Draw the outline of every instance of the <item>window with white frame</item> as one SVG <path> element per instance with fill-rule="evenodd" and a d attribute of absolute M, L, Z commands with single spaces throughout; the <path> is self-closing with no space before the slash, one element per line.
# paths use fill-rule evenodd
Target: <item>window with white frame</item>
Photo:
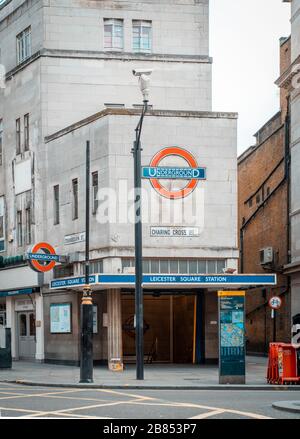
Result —
<path fill-rule="evenodd" d="M 0 119 L 0 167 L 3 163 L 3 121 L 4 120 Z"/>
<path fill-rule="evenodd" d="M 133 20 L 133 51 L 136 52 L 151 52 L 152 48 L 152 22 L 150 21 Z"/>
<path fill-rule="evenodd" d="M 22 63 L 23 62 L 31 56 L 31 27 L 29 27 L 23 31 L 19 34 L 17 36 L 17 60 L 18 64 Z"/>
<path fill-rule="evenodd" d="M 0 199 L 0 252 L 4 251 L 5 249 L 5 201 L 4 196 L 1 196 Z"/>
<path fill-rule="evenodd" d="M 124 47 L 124 25 L 123 20 L 119 19 L 104 19 L 104 48 L 107 49 L 122 50 Z"/>

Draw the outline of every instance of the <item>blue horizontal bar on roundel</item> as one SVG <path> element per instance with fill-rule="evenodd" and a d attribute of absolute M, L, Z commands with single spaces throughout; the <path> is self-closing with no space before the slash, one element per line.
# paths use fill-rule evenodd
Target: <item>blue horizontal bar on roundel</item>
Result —
<path fill-rule="evenodd" d="M 181 168 L 173 167 L 143 167 L 142 177 L 146 179 L 179 179 L 190 180 L 194 179 L 201 180 L 206 180 L 206 168 L 189 168 L 185 167 Z"/>

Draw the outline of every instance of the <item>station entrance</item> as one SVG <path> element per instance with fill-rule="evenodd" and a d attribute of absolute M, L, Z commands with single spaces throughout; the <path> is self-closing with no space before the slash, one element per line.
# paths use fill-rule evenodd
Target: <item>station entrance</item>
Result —
<path fill-rule="evenodd" d="M 159 363 L 192 364 L 194 355 L 195 317 L 196 295 L 160 295 L 159 293 L 154 295 L 144 295 L 144 358 L 145 364 Z M 122 323 L 123 355 L 124 363 L 135 363 L 136 359 L 135 354 L 135 340 L 134 325 L 135 303 L 133 295 L 122 294 Z"/>

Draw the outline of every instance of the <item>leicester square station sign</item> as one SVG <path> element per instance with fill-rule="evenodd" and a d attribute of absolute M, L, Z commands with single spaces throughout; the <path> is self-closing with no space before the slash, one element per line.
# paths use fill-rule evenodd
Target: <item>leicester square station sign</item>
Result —
<path fill-rule="evenodd" d="M 206 167 L 199 167 L 197 161 L 191 153 L 180 147 L 167 147 L 158 152 L 152 159 L 149 167 L 143 167 L 142 175 L 144 179 L 149 179 L 153 187 L 159 195 L 172 200 L 185 198 L 193 192 L 197 186 L 200 180 L 206 180 Z M 179 159 L 184 159 L 188 166 L 184 167 L 176 167 L 160 166 L 160 163 L 165 159 L 171 156 L 181 158 Z M 170 190 L 164 185 L 163 180 L 187 180 L 188 182 L 184 188 L 175 190 Z"/>

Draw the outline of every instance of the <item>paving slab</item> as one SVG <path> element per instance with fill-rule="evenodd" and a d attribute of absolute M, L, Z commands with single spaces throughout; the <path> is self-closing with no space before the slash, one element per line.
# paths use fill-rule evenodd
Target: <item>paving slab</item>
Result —
<path fill-rule="evenodd" d="M 5 382 L 14 382 L 31 385 L 58 387 L 96 388 L 135 389 L 177 389 L 194 390 L 206 389 L 219 390 L 221 389 L 244 390 L 248 389 L 253 390 L 300 390 L 300 386 L 274 386 L 267 384 L 266 380 L 267 364 L 267 359 L 263 357 L 247 357 L 247 370 L 246 385 L 219 385 L 218 372 L 218 367 L 211 365 L 180 365 L 170 364 L 166 365 L 159 364 L 145 365 L 145 381 L 137 381 L 136 376 L 135 365 L 126 365 L 124 372 L 113 372 L 104 366 L 94 368 L 94 384 L 79 384 L 80 371 L 79 367 L 55 365 L 51 364 L 19 361 L 13 362 L 13 366 L 11 370 L 0 370 L 0 381 Z"/>

